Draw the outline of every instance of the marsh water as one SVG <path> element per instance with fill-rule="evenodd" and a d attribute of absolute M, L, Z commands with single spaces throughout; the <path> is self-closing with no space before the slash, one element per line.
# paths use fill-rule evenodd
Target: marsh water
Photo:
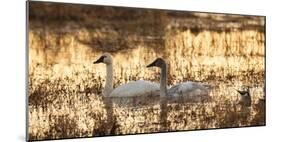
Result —
<path fill-rule="evenodd" d="M 159 69 L 147 69 L 146 65 L 158 57 L 165 59 L 168 65 L 168 85 L 171 86 L 181 82 L 190 81 L 200 82 L 214 86 L 210 93 L 211 101 L 202 103 L 194 103 L 168 104 L 168 118 L 169 126 L 167 131 L 190 130 L 232 127 L 265 125 L 265 114 L 264 105 L 260 101 L 265 98 L 265 48 L 264 17 L 200 13 L 186 13 L 140 9 L 136 10 L 132 9 L 107 8 L 78 5 L 43 4 L 34 2 L 30 7 L 29 44 L 29 80 L 28 109 L 29 135 L 30 139 L 50 139 L 99 136 L 105 135 L 106 115 L 104 105 L 100 94 L 105 82 L 105 65 L 101 64 L 96 65 L 92 63 L 104 53 L 108 52 L 113 56 L 114 82 L 114 88 L 133 80 L 148 80 L 159 83 L 160 79 Z M 112 135 L 159 132 L 160 128 L 159 119 L 159 103 L 152 106 L 124 107 L 114 106 L 114 114 L 116 119 Z M 250 87 L 250 94 L 253 101 L 251 107 L 244 107 L 237 104 L 240 98 L 235 89 L 244 89 L 246 85 Z M 54 7 L 59 7 L 63 10 L 58 10 Z M 42 20 L 43 17 L 50 20 Z M 74 14 L 80 13 L 79 17 Z"/>

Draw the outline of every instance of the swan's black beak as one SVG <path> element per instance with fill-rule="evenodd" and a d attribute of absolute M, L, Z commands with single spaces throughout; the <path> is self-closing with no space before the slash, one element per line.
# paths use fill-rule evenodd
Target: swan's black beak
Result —
<path fill-rule="evenodd" d="M 106 56 L 101 56 L 99 59 L 92 63 L 95 64 L 102 63 L 105 57 Z"/>
<path fill-rule="evenodd" d="M 147 64 L 147 68 L 151 67 L 156 66 L 156 59 L 155 61 L 148 65 Z"/>

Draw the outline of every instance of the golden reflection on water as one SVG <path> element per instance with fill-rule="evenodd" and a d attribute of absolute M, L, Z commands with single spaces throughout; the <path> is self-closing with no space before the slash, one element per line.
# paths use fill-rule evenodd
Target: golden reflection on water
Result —
<path fill-rule="evenodd" d="M 189 80 L 202 82 L 215 86 L 211 92 L 212 102 L 197 104 L 169 104 L 168 122 L 170 131 L 244 126 L 257 125 L 264 125 L 264 109 L 259 107 L 259 99 L 264 98 L 264 63 L 264 33 L 252 30 L 221 32 L 203 30 L 198 33 L 192 33 L 189 29 L 183 32 L 177 31 L 167 32 L 164 37 L 164 44 L 155 48 L 143 45 L 137 45 L 133 48 L 112 52 L 114 63 L 114 87 L 118 86 L 132 80 L 144 79 L 159 82 L 159 69 L 146 69 L 146 65 L 158 57 L 163 57 L 169 65 L 169 85 Z M 41 33 L 37 31 L 29 30 L 29 135 L 31 139 L 79 137 L 104 135 L 103 126 L 106 120 L 104 105 L 101 100 L 100 94 L 105 82 L 105 66 L 92 64 L 103 52 L 97 50 L 78 41 L 76 37 L 87 39 L 88 31 L 84 30 L 72 32 L 60 35 L 50 32 Z M 113 110 L 117 120 L 115 134 L 128 134 L 158 132 L 160 128 L 159 121 L 159 108 L 157 104 L 151 107 L 131 108 L 117 107 Z M 251 94 L 253 101 L 251 108 L 243 109 L 237 105 L 239 97 L 234 89 L 239 89 L 244 86 L 251 86 Z"/>

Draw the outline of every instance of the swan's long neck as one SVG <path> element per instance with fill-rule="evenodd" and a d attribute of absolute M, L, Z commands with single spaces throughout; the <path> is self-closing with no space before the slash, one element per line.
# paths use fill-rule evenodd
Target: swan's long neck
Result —
<path fill-rule="evenodd" d="M 107 64 L 106 67 L 106 78 L 105 87 L 103 91 L 104 96 L 109 96 L 113 89 L 113 65 L 111 64 Z"/>
<path fill-rule="evenodd" d="M 167 68 L 165 63 L 162 68 L 161 66 L 161 70 L 160 75 L 161 73 L 160 80 L 160 97 L 162 98 L 167 96 Z"/>

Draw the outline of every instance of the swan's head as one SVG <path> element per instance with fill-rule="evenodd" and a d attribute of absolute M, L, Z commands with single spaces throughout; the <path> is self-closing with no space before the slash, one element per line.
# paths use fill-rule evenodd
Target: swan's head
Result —
<path fill-rule="evenodd" d="M 104 53 L 99 59 L 92 63 L 95 63 L 93 64 L 103 63 L 109 65 L 107 64 L 112 64 L 112 58 L 110 54 L 108 53 Z"/>
<path fill-rule="evenodd" d="M 166 66 L 166 64 L 164 60 L 164 59 L 161 58 L 157 58 L 156 60 L 151 63 L 152 64 L 147 65 L 147 67 L 157 67 L 162 68 Z"/>

